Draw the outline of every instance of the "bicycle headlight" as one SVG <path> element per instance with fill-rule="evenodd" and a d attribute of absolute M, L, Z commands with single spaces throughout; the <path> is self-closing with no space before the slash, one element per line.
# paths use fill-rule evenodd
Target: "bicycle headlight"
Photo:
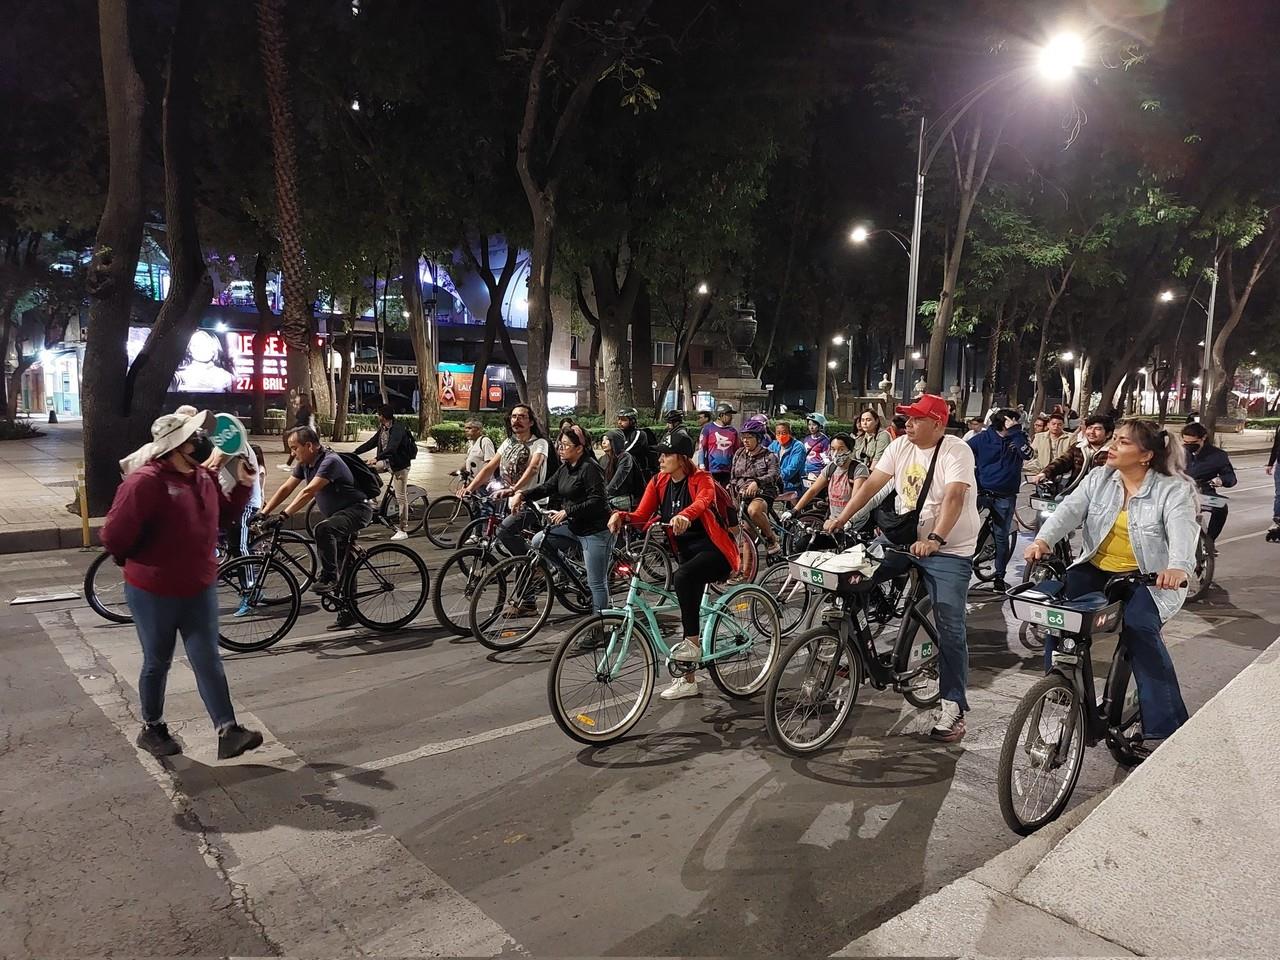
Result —
<path fill-rule="evenodd" d="M 1068 653 L 1074 652 L 1077 646 L 1075 639 L 1068 637 L 1061 640 L 1060 648 L 1063 652 Z"/>

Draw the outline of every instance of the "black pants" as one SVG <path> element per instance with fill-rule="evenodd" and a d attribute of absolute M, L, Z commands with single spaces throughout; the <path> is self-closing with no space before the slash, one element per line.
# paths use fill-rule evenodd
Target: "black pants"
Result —
<path fill-rule="evenodd" d="M 360 503 L 338 510 L 315 525 L 314 532 L 321 568 L 321 580 L 334 580 L 340 560 L 349 542 L 353 540 L 358 532 L 372 520 L 372 509 L 368 504 Z"/>
<path fill-rule="evenodd" d="M 693 554 L 683 558 L 673 576 L 674 591 L 679 601 L 684 637 L 693 637 L 701 634 L 701 602 L 706 584 L 724 581 L 731 573 L 731 566 L 727 558 L 712 544 Z"/>
<path fill-rule="evenodd" d="M 1210 514 L 1207 526 L 1207 535 L 1211 541 L 1215 541 L 1224 527 L 1228 516 L 1228 506 L 1210 508 Z"/>
<path fill-rule="evenodd" d="M 510 556 L 524 556 L 528 551 L 528 542 L 523 533 L 530 529 L 539 529 L 541 522 L 538 512 L 531 509 L 522 509 L 509 515 L 502 520 L 497 531 L 497 539 Z"/>

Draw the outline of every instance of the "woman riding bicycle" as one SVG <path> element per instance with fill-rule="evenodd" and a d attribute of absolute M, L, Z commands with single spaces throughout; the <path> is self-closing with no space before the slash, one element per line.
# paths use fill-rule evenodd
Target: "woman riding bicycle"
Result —
<path fill-rule="evenodd" d="M 767 428 L 763 419 L 752 418 L 740 430 L 741 447 L 734 455 L 731 474 L 732 489 L 739 499 L 743 510 L 765 539 L 769 557 L 780 553 L 781 547 L 772 525 L 769 508 L 781 490 L 781 477 L 778 456 L 768 449 Z"/>
<path fill-rule="evenodd" d="M 1157 574 L 1155 587 L 1136 586 L 1124 610 L 1124 636 L 1138 690 L 1145 740 L 1161 740 L 1172 734 L 1188 717 L 1172 662 L 1162 639 L 1161 625 L 1180 609 L 1185 598 L 1187 578 L 1195 570 L 1195 549 L 1199 534 L 1197 497 L 1193 486 L 1182 470 L 1179 443 L 1153 421 L 1129 418 L 1116 427 L 1104 468 L 1092 471 L 1044 522 L 1036 539 L 1024 553 L 1028 563 L 1051 555 L 1052 545 L 1083 524 L 1083 552 L 1066 573 L 1064 597 L 1073 598 L 1103 590 L 1113 575 L 1136 571 Z M 1045 646 L 1046 667 L 1052 663 L 1052 639 Z"/>
<path fill-rule="evenodd" d="M 866 463 L 856 459 L 853 452 L 854 440 L 848 433 L 839 433 L 831 439 L 828 454 L 830 461 L 817 476 L 813 483 L 798 501 L 793 510 L 783 514 L 781 520 L 786 521 L 801 511 L 825 492 L 828 500 L 828 519 L 837 517 L 842 513 L 852 496 L 870 475 Z M 809 546 L 833 542 L 829 535 L 818 531 Z M 862 516 L 867 516 L 874 505 L 867 505 Z M 853 525 L 857 526 L 859 517 L 854 517 Z"/>
<path fill-rule="evenodd" d="M 675 436 L 667 445 L 659 444 L 659 472 L 647 484 L 641 501 L 634 512 L 615 511 L 609 519 L 609 530 L 618 535 L 626 523 L 643 525 L 655 517 L 670 525 L 674 535 L 671 539 L 679 565 L 674 573 L 673 588 L 679 602 L 684 639 L 672 648 L 672 660 L 696 662 L 701 658 L 701 602 L 707 584 L 725 581 L 739 566 L 738 551 L 715 508 L 716 492 L 712 476 L 692 463 L 693 443 L 688 437 Z M 671 700 L 696 696 L 699 690 L 695 671 L 687 671 L 660 694 L 662 699 Z"/>
<path fill-rule="evenodd" d="M 605 490 L 604 472 L 591 450 L 589 437 L 581 426 L 570 425 L 563 428 L 556 443 L 561 466 L 542 483 L 524 490 L 502 492 L 512 496 L 512 510 L 518 511 L 523 500 L 537 502 L 554 494 L 558 496 L 561 507 L 548 516 L 551 525 L 544 533 L 559 550 L 569 544 L 565 541 L 576 541 L 582 548 L 588 584 L 592 595 L 592 612 L 598 614 L 609 606 L 607 577 L 613 539 L 608 529 L 609 508 Z M 517 612 L 525 612 L 522 605 Z"/>

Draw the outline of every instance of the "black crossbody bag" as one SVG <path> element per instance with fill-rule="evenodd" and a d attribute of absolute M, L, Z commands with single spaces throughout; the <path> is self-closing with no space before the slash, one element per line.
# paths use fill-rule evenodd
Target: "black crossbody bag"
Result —
<path fill-rule="evenodd" d="M 894 511 L 893 507 L 882 504 L 874 510 L 874 520 L 886 539 L 897 546 L 908 546 L 917 540 L 921 507 L 926 501 L 933 477 L 937 458 L 947 437 L 942 437 L 937 445 L 918 498 L 916 508 L 906 513 L 899 514 Z"/>

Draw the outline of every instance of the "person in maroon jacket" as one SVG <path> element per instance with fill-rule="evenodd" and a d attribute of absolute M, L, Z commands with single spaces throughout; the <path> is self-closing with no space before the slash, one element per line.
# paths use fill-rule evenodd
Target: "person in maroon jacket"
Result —
<path fill-rule="evenodd" d="M 153 442 L 120 462 L 126 474 L 100 534 L 103 546 L 124 569 L 125 591 L 144 655 L 139 690 L 144 725 L 136 744 L 157 757 L 181 753 L 181 746 L 170 734 L 162 716 L 166 683 L 179 632 L 203 702 L 218 733 L 218 759 L 229 759 L 262 745 L 262 734 L 237 724 L 218 647 L 218 611 L 216 593 L 216 548 L 220 524 L 242 514 L 256 484 L 256 468 L 244 458 L 236 458 L 237 483 L 229 495 L 222 490 L 217 473 L 226 458 L 215 451 L 206 431 L 212 426 L 213 416 L 206 411 L 193 414 L 182 412 L 161 416 L 152 425 Z"/>

